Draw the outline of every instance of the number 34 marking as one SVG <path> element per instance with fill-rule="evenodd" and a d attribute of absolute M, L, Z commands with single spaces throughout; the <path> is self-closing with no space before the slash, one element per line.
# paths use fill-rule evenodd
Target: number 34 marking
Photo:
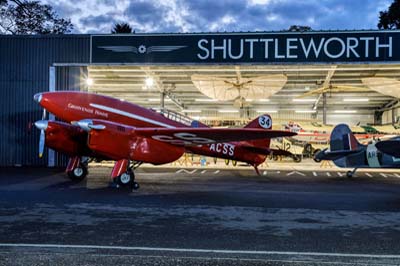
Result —
<path fill-rule="evenodd" d="M 271 128 L 272 124 L 272 122 L 271 117 L 267 115 L 262 115 L 264 116 L 260 116 L 258 120 L 259 124 L 262 128 L 266 128 L 267 129 Z"/>

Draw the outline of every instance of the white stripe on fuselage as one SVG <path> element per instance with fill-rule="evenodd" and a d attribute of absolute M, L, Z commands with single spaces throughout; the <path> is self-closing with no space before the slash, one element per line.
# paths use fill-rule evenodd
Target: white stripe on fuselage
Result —
<path fill-rule="evenodd" d="M 168 128 L 176 128 L 176 127 L 171 125 L 160 122 L 152 119 L 146 118 L 142 116 L 137 115 L 127 112 L 121 110 L 106 106 L 92 103 L 89 104 L 89 105 L 95 108 L 96 108 L 113 113 L 131 118 L 145 122 L 156 125 Z"/>

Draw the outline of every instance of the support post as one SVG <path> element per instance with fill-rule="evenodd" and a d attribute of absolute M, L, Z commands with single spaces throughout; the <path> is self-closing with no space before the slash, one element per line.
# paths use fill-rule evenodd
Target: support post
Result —
<path fill-rule="evenodd" d="M 395 125 L 396 121 L 395 113 L 396 114 L 395 108 L 394 108 L 391 110 L 392 114 L 392 125 Z"/>
<path fill-rule="evenodd" d="M 323 125 L 326 125 L 327 123 L 327 100 L 326 93 L 323 93 L 323 97 L 322 95 L 323 99 Z"/>
<path fill-rule="evenodd" d="M 164 89 L 162 92 L 161 90 L 160 97 L 160 108 L 163 109 L 164 109 L 165 105 L 165 94 Z"/>
<path fill-rule="evenodd" d="M 54 66 L 50 66 L 49 69 L 49 92 L 54 92 L 56 89 L 56 67 Z M 48 151 L 48 167 L 54 167 L 55 165 L 55 151 L 49 148 Z M 49 120 L 54 121 L 55 119 L 54 115 L 49 113 Z"/>

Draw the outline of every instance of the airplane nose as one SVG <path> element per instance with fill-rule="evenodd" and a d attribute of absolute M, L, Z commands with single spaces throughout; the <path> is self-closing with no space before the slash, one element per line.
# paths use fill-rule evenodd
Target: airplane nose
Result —
<path fill-rule="evenodd" d="M 40 93 L 36 93 L 38 94 L 35 94 L 33 98 L 34 100 L 35 101 L 39 103 L 41 102 L 42 98 L 42 94 Z"/>
<path fill-rule="evenodd" d="M 38 121 L 37 121 L 34 123 L 36 127 L 40 130 L 46 130 L 48 126 L 48 121 L 46 120 L 40 120 Z"/>

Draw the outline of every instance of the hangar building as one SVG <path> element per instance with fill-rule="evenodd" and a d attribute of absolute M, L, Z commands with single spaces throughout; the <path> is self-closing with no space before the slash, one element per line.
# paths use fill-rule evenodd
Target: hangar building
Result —
<path fill-rule="evenodd" d="M 0 35 L 0 73 L 1 119 L 0 166 L 41 165 L 62 165 L 65 159 L 51 151 L 47 152 L 44 159 L 39 159 L 37 155 L 39 132 L 32 123 L 42 118 L 42 110 L 32 99 L 34 94 L 42 91 L 77 90 L 106 94 L 151 108 L 167 108 L 214 126 L 226 125 L 239 126 L 262 113 L 270 113 L 277 127 L 288 121 L 306 120 L 324 124 L 335 124 L 341 122 L 352 124 L 395 124 L 399 115 L 397 94 L 400 94 L 400 31 L 339 31 L 313 32 L 262 32 L 226 33 L 96 35 L 60 35 L 26 36 Z"/>

